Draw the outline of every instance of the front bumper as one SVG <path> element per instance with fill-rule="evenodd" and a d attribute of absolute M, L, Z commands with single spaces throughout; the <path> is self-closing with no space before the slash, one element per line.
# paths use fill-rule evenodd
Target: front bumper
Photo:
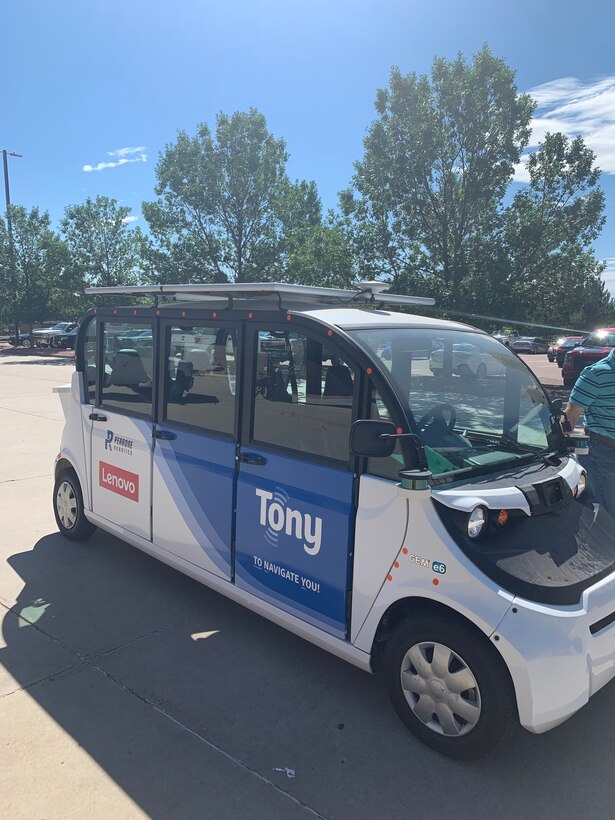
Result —
<path fill-rule="evenodd" d="M 615 677 L 615 572 L 584 591 L 579 605 L 575 607 L 550 607 L 516 598 L 492 636 L 492 640 L 508 665 L 516 691 L 520 722 L 527 729 L 535 733 L 547 731 L 563 722 L 586 704 L 591 696 Z"/>

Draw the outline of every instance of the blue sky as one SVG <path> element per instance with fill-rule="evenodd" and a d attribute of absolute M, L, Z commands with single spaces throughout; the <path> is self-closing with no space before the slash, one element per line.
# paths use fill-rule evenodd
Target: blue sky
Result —
<path fill-rule="evenodd" d="M 555 0 L 509 3 L 496 0 L 263 0 L 178 0 L 174 4 L 157 0 L 56 0 L 23 0 L 3 6 L 3 84 L 0 117 L 0 146 L 25 155 L 9 162 L 12 202 L 49 210 L 57 226 L 65 206 L 100 193 L 114 197 L 131 207 L 134 224 L 144 224 L 140 202 L 153 198 L 157 155 L 181 128 L 193 133 L 198 122 L 214 123 L 215 114 L 256 107 L 265 115 L 271 132 L 287 141 L 290 177 L 315 180 L 325 207 L 335 207 L 339 190 L 348 185 L 367 127 L 375 116 L 373 105 L 377 88 L 386 86 L 391 66 L 398 65 L 402 72 L 428 72 L 434 56 L 454 57 L 459 50 L 468 58 L 485 42 L 516 71 L 519 90 L 533 92 L 540 101 L 532 143 L 547 129 L 581 133 L 598 155 L 607 202 L 607 224 L 595 245 L 598 258 L 609 260 L 606 282 L 615 294 L 615 18 L 615 5 L 604 0 Z"/>

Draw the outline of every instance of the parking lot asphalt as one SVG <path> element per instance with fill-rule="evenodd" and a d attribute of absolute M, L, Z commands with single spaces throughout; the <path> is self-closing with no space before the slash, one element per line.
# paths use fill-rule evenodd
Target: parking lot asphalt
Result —
<path fill-rule="evenodd" d="M 612 818 L 615 793 L 615 686 L 608 686 L 565 725 L 536 737 L 520 730 L 485 759 L 465 764 L 444 759 L 416 741 L 395 717 L 381 681 L 342 662 L 99 530 L 87 544 L 69 543 L 57 533 L 51 508 L 52 468 L 62 429 L 61 405 L 50 388 L 69 381 L 73 360 L 1 351 L 0 356 L 0 620 L 0 817 L 13 818 L 254 818 L 473 818 Z"/>

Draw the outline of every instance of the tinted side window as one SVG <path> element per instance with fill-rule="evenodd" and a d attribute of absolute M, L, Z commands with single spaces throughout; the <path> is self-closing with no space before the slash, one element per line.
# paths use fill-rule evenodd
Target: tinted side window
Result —
<path fill-rule="evenodd" d="M 317 456 L 347 462 L 349 457 L 349 433 L 352 420 L 354 394 L 357 382 L 353 368 L 347 363 L 333 345 L 302 333 L 262 330 L 257 334 L 253 435 L 254 440 Z"/>
<path fill-rule="evenodd" d="M 153 329 L 151 324 L 142 322 L 104 321 L 103 352 L 104 372 L 102 376 L 101 404 L 105 407 L 118 409 L 124 412 L 148 416 L 152 416 L 153 354 Z"/>
<path fill-rule="evenodd" d="M 236 382 L 238 356 L 236 331 L 212 327 L 183 326 L 167 328 L 165 348 L 165 420 L 228 434 L 234 433 Z"/>
<path fill-rule="evenodd" d="M 97 320 L 93 319 L 87 326 L 84 347 L 84 378 L 86 402 L 94 405 L 96 397 L 97 355 L 97 348 L 96 344 L 97 332 Z"/>

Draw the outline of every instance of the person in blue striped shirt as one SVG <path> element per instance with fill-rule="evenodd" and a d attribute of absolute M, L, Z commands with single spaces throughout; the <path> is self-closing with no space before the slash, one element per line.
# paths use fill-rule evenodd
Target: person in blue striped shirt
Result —
<path fill-rule="evenodd" d="M 590 490 L 595 500 L 605 508 L 615 518 L 615 347 L 607 357 L 583 370 L 579 376 L 570 394 L 569 401 L 565 409 L 567 420 L 573 429 L 584 414 L 584 423 L 590 434 L 590 454 L 583 462 L 587 469 Z"/>

